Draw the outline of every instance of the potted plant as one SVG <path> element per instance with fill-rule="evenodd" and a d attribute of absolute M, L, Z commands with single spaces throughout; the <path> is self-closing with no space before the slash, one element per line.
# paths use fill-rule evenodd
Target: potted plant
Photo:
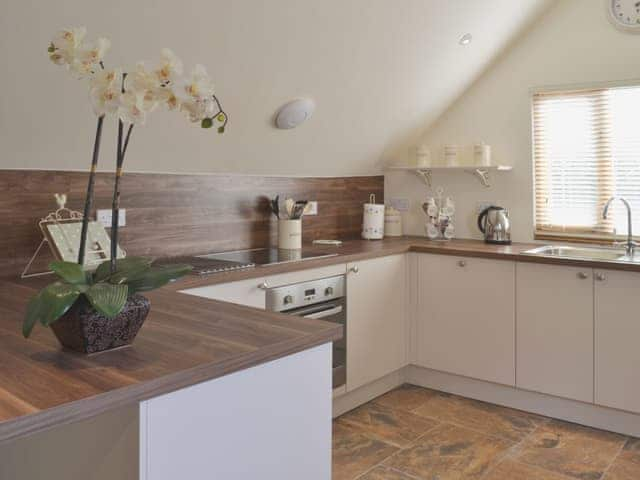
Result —
<path fill-rule="evenodd" d="M 117 260 L 118 230 L 118 212 L 120 204 L 120 185 L 125 157 L 134 126 L 144 124 L 147 115 L 161 106 L 186 113 L 188 119 L 204 128 L 216 127 L 217 133 L 223 133 L 229 120 L 214 92 L 213 85 L 203 66 L 197 64 L 189 77 L 183 77 L 182 61 L 168 49 L 162 49 L 160 63 L 156 69 L 147 69 L 144 63 L 138 63 L 133 72 L 127 73 L 120 68 L 106 69 L 103 60 L 111 42 L 103 37 L 92 43 L 85 42 L 86 28 L 62 29 L 51 42 L 48 49 L 49 58 L 54 63 L 65 67 L 76 78 L 89 80 L 89 94 L 92 106 L 97 118 L 97 124 L 86 196 L 77 263 L 57 261 L 50 264 L 50 268 L 60 279 L 44 288 L 29 302 L 23 325 L 23 335 L 28 338 L 37 322 L 50 327 L 63 345 L 74 350 L 91 353 L 126 345 L 132 342 L 149 312 L 150 303 L 139 293 L 157 288 L 184 275 L 192 269 L 187 265 L 173 265 L 155 266 L 152 259 L 145 257 L 130 257 Z M 115 174 L 112 207 L 111 256 L 93 272 L 86 271 L 84 266 L 89 218 L 92 210 L 93 194 L 104 120 L 108 114 L 116 117 L 118 130 Z"/>

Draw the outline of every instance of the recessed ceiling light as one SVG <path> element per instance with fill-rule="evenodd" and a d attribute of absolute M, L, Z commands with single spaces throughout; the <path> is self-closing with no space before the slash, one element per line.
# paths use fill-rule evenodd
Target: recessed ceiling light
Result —
<path fill-rule="evenodd" d="M 463 46 L 469 45 L 471 42 L 473 38 L 471 34 L 469 33 L 465 33 L 459 40 L 459 44 Z"/>

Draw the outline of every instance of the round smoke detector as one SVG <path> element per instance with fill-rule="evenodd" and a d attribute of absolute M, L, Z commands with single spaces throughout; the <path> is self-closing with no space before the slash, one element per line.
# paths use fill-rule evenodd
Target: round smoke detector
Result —
<path fill-rule="evenodd" d="M 313 115 L 315 108 L 315 103 L 312 99 L 306 98 L 293 100 L 281 107 L 276 116 L 275 121 L 277 128 L 282 129 L 291 129 L 297 127 Z"/>

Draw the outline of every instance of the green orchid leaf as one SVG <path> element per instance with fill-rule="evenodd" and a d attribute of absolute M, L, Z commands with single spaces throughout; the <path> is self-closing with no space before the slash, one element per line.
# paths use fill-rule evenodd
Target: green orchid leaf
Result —
<path fill-rule="evenodd" d="M 201 127 L 207 129 L 212 127 L 213 126 L 213 122 L 212 118 L 203 118 L 201 122 Z"/>
<path fill-rule="evenodd" d="M 57 320 L 68 311 L 78 298 L 83 288 L 79 288 L 79 286 L 61 282 L 57 282 L 49 285 L 39 292 L 35 297 L 30 300 L 23 325 L 23 335 L 28 338 L 36 322 L 40 322 L 43 326 L 48 326 Z"/>
<path fill-rule="evenodd" d="M 140 276 L 146 272 L 151 268 L 151 262 L 140 262 L 140 265 L 131 265 L 130 267 L 115 273 L 108 278 L 108 282 L 112 284 L 126 284 L 130 281 Z"/>
<path fill-rule="evenodd" d="M 128 294 L 128 289 L 127 285 L 115 285 L 108 283 L 101 283 L 93 285 L 86 290 L 85 295 L 93 307 L 101 314 L 109 318 L 114 318 L 121 312 L 127 300 Z"/>
<path fill-rule="evenodd" d="M 41 295 L 39 294 L 34 297 L 28 302 L 26 314 L 23 323 L 22 332 L 24 337 L 27 338 L 29 337 L 35 325 L 40 317 L 42 309 L 44 305 L 41 299 Z"/>
<path fill-rule="evenodd" d="M 177 264 L 175 265 L 165 265 L 153 267 L 141 275 L 128 281 L 130 293 L 140 292 L 153 290 L 161 287 L 172 281 L 181 277 L 190 272 L 193 268 L 192 266 L 183 264 Z"/>
<path fill-rule="evenodd" d="M 153 259 L 149 257 L 126 257 L 121 259 L 116 260 L 116 268 L 114 273 L 112 276 L 110 269 L 110 261 L 108 260 L 100 264 L 94 272 L 94 282 L 100 282 L 105 281 L 116 275 L 123 275 L 133 271 L 139 272 L 150 267 L 153 261 Z M 111 283 L 122 283 L 121 281 Z"/>
<path fill-rule="evenodd" d="M 223 126 L 219 126 L 221 127 L 218 127 L 217 131 L 219 134 L 223 134 L 225 131 L 225 127 Z"/>
<path fill-rule="evenodd" d="M 82 266 L 74 262 L 58 261 L 54 261 L 49 264 L 49 268 L 65 281 L 71 284 L 79 285 L 87 283 L 87 275 Z"/>

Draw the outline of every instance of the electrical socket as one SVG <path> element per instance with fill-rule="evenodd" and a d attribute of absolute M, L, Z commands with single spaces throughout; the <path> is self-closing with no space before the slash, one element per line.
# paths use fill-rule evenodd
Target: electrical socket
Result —
<path fill-rule="evenodd" d="M 478 214 L 482 212 L 484 210 L 489 207 L 497 204 L 496 202 L 488 201 L 479 201 L 476 206 L 477 208 L 477 212 Z"/>
<path fill-rule="evenodd" d="M 407 198 L 392 198 L 388 201 L 388 205 L 392 207 L 401 212 L 408 212 L 410 209 L 410 200 Z"/>
<path fill-rule="evenodd" d="M 318 202 L 316 201 L 309 201 L 305 209 L 305 216 L 314 215 L 318 215 Z"/>
<path fill-rule="evenodd" d="M 112 220 L 112 209 L 98 209 L 96 213 L 96 217 L 98 222 L 102 224 L 106 228 L 110 228 Z M 118 222 L 120 227 L 126 226 L 126 209 L 119 209 Z"/>

